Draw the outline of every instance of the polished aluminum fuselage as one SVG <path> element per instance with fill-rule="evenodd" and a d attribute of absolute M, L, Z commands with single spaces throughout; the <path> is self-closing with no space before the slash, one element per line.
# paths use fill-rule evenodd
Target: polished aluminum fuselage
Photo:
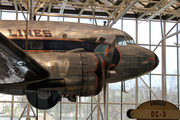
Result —
<path fill-rule="evenodd" d="M 28 29 L 33 31 L 32 32 L 33 36 L 28 35 L 28 39 L 68 39 L 73 39 L 75 40 L 83 38 L 90 38 L 97 39 L 97 41 L 102 37 L 106 38 L 106 42 L 110 42 L 111 43 L 113 39 L 117 35 L 126 35 L 130 37 L 129 35 L 122 31 L 115 29 L 110 28 L 108 27 L 98 26 L 87 24 L 70 23 L 66 22 L 59 22 L 35 21 L 30 21 L 27 23 L 24 21 L 5 21 L 1 20 L 0 23 L 1 27 L 0 29 L 1 31 L 6 37 L 11 38 L 18 38 L 25 39 L 25 35 L 23 31 L 21 33 L 23 34 L 21 35 L 18 30 L 26 30 L 26 24 L 28 24 Z M 44 33 L 43 34 L 43 30 L 50 30 L 52 37 L 46 37 Z M 39 35 L 43 35 L 41 36 L 36 36 L 33 30 L 40 30 L 40 31 Z M 11 29 L 14 36 L 10 36 L 8 29 Z M 68 37 L 65 37 L 65 33 L 66 35 Z"/>
<path fill-rule="evenodd" d="M 30 21 L 27 23 L 24 21 L 0 21 L 0 31 L 7 37 L 12 40 L 23 49 L 27 48 L 26 47 L 25 40 L 26 36 L 25 32 L 26 30 L 26 26 L 28 23 L 28 41 L 36 41 L 42 41 L 42 49 L 35 49 L 31 48 L 31 43 L 29 42 L 27 46 L 30 56 L 31 56 L 46 69 L 47 69 L 50 74 L 48 80 L 64 80 L 66 85 L 56 90 L 62 93 L 59 94 L 70 94 L 74 95 L 80 94 L 85 96 L 86 95 L 96 94 L 102 89 L 98 90 L 98 83 L 102 88 L 103 81 L 101 80 L 104 75 L 104 70 L 96 71 L 98 64 L 102 64 L 106 59 L 108 47 L 117 36 L 122 36 L 126 39 L 133 39 L 128 34 L 123 31 L 106 27 L 85 24 L 58 22 L 34 21 Z M 118 45 L 118 41 L 116 41 L 116 45 L 111 66 L 110 65 L 109 71 L 115 71 L 117 74 L 117 76 L 113 76 L 107 79 L 108 84 L 109 83 L 127 80 L 136 77 L 140 76 L 152 70 L 157 66 L 158 62 L 158 58 L 154 53 L 149 50 L 139 46 L 129 44 L 125 45 Z M 101 56 L 102 61 L 97 62 L 97 56 Z M 45 91 L 45 89 L 54 90 L 54 88 L 39 88 Z M 8 83 L 19 83 L 23 81 L 12 81 Z M 85 51 L 75 50 L 82 47 Z M 4 84 L 2 80 L 0 83 Z M 102 81 L 99 84 L 98 81 Z M 90 89 L 89 91 L 86 89 Z"/>

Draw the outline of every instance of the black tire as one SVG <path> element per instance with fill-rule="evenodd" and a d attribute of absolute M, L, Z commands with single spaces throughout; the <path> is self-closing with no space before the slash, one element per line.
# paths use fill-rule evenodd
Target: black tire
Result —
<path fill-rule="evenodd" d="M 41 109 L 47 109 L 51 108 L 57 104 L 58 102 L 59 101 L 60 101 L 62 97 L 56 92 L 48 91 L 39 91 L 37 92 L 27 92 L 27 94 L 26 92 L 27 98 L 30 104 L 36 108 Z"/>

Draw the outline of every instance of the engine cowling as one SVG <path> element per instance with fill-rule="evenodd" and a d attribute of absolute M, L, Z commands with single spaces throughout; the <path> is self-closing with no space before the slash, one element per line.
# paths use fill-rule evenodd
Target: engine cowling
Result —
<path fill-rule="evenodd" d="M 74 95 L 83 96 L 87 96 L 96 95 L 100 93 L 102 89 L 104 82 L 105 78 L 104 71 L 104 64 L 102 58 L 98 55 L 93 53 L 85 52 L 80 52 L 76 53 L 72 52 L 65 52 L 63 53 L 56 52 L 52 53 L 34 53 L 30 54 L 31 56 L 45 68 L 49 71 L 50 74 L 49 79 L 44 82 L 42 82 L 38 85 L 36 83 L 37 87 L 35 87 L 39 90 L 57 90 L 57 92 L 61 95 L 76 96 Z M 31 87 L 29 87 L 30 89 L 35 86 L 35 84 Z"/>

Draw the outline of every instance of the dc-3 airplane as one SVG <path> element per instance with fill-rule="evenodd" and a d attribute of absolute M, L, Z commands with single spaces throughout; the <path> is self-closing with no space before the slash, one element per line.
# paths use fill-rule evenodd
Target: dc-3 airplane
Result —
<path fill-rule="evenodd" d="M 99 94 L 104 86 L 108 83 L 123 81 L 140 76 L 149 72 L 156 68 L 159 62 L 158 57 L 152 51 L 136 45 L 132 37 L 124 32 L 116 29 L 100 26 L 85 24 L 58 22 L 36 21 L 28 21 L 28 29 L 26 30 L 26 21 L 5 21 L 1 20 L 0 23 L 0 78 L 0 93 L 16 95 L 26 95 L 31 105 L 39 109 L 48 109 L 54 106 L 63 96 L 67 97 L 70 101 L 75 101 L 76 96 L 91 96 Z"/>

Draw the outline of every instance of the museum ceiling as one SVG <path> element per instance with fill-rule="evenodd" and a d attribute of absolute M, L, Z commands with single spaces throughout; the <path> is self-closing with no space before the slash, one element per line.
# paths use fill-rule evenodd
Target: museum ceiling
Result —
<path fill-rule="evenodd" d="M 139 20 L 144 20 L 148 21 L 154 19 L 158 19 L 162 18 L 162 19 L 167 21 L 172 20 L 178 20 L 180 16 L 180 12 L 179 14 L 180 8 L 180 0 L 0 0 L 0 9 L 3 10 L 7 11 L 8 10 L 12 10 L 16 12 L 28 12 L 29 15 L 30 13 L 30 19 L 33 19 L 35 15 L 36 17 L 37 15 L 44 16 L 50 16 L 65 17 L 82 18 L 99 19 L 103 19 L 108 21 L 107 26 L 111 26 L 119 19 L 123 17 L 134 18 L 138 19 Z"/>

